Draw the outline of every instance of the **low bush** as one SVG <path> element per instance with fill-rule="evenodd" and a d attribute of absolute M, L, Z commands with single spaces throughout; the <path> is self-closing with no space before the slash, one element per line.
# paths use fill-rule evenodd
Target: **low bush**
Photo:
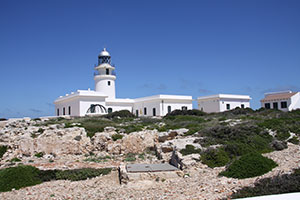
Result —
<path fill-rule="evenodd" d="M 116 111 L 103 116 L 104 117 L 110 119 L 117 117 L 124 118 L 133 118 L 136 116 L 129 111 L 127 110 L 122 110 L 120 111 Z"/>
<path fill-rule="evenodd" d="M 18 158 L 16 157 L 14 158 L 13 158 L 9 161 L 12 162 L 18 162 L 22 161 Z"/>
<path fill-rule="evenodd" d="M 130 124 L 126 126 L 124 126 L 118 127 L 124 130 L 126 134 L 127 133 L 142 131 L 143 130 L 143 126 L 139 124 Z"/>
<path fill-rule="evenodd" d="M 0 170 L 0 192 L 3 192 L 12 190 L 13 188 L 18 189 L 22 188 L 23 187 L 30 186 L 42 183 L 41 179 L 39 177 L 39 171 L 37 168 L 30 166 L 25 166 L 21 165 L 17 167 L 8 168 Z"/>
<path fill-rule="evenodd" d="M 187 145 L 186 144 L 185 149 L 181 149 L 180 152 L 182 155 L 187 155 L 196 153 L 200 153 L 201 151 L 201 149 L 197 149 L 192 145 Z"/>
<path fill-rule="evenodd" d="M 42 133 L 45 131 L 43 128 L 39 128 L 37 132 Z"/>
<path fill-rule="evenodd" d="M 43 152 L 39 152 L 35 154 L 35 157 L 40 158 L 44 156 L 44 153 Z"/>
<path fill-rule="evenodd" d="M 122 139 L 123 137 L 123 135 L 119 134 L 115 134 L 113 135 L 112 136 L 112 140 L 115 141 L 119 139 Z"/>
<path fill-rule="evenodd" d="M 92 178 L 101 175 L 106 175 L 111 172 L 111 168 L 107 168 L 99 169 L 88 168 L 69 170 L 40 170 L 32 166 L 18 165 L 20 166 L 10 168 L 2 169 L 0 171 L 0 192 L 11 191 L 13 188 L 18 189 L 28 186 L 32 186 L 44 182 L 54 180 L 69 180 L 73 181 L 84 180 L 88 178 Z"/>
<path fill-rule="evenodd" d="M 5 118 L 0 118 L 0 121 L 7 121 L 7 119 Z"/>
<path fill-rule="evenodd" d="M 289 174 L 278 175 L 274 177 L 267 178 L 261 179 L 258 181 L 254 183 L 254 187 L 245 187 L 232 194 L 230 198 L 241 198 L 259 196 L 277 194 L 287 193 L 300 192 L 300 169 L 295 169 L 293 173 Z"/>
<path fill-rule="evenodd" d="M 124 161 L 131 162 L 136 160 L 136 155 L 133 153 L 128 153 L 125 158 Z"/>
<path fill-rule="evenodd" d="M 6 152 L 7 150 L 7 146 L 0 146 L 0 160 Z"/>
<path fill-rule="evenodd" d="M 285 140 L 289 138 L 290 136 L 290 134 L 288 130 L 277 130 L 276 134 L 276 138 L 279 140 Z"/>
<path fill-rule="evenodd" d="M 205 116 L 206 114 L 205 112 L 195 109 L 191 109 L 193 110 L 175 110 L 167 114 L 164 118 L 167 118 L 171 116 L 186 115 L 202 116 Z"/>
<path fill-rule="evenodd" d="M 298 143 L 299 145 L 299 141 L 298 137 L 295 136 L 291 138 L 287 141 L 289 142 L 297 145 Z M 1 158 L 1 153 L 0 156 Z"/>
<path fill-rule="evenodd" d="M 273 140 L 275 141 L 272 141 L 271 145 L 275 150 L 279 151 L 287 148 L 287 142 L 278 140 Z"/>
<path fill-rule="evenodd" d="M 86 180 L 86 179 L 95 177 L 101 175 L 106 175 L 110 173 L 111 172 L 111 168 L 98 169 L 88 168 L 84 168 L 82 169 L 78 169 L 61 171 L 57 171 L 55 174 L 56 176 L 56 180 L 69 180 L 73 181 Z"/>
<path fill-rule="evenodd" d="M 226 115 L 230 114 L 235 115 L 242 115 L 255 113 L 253 112 L 255 111 L 250 108 L 245 108 L 235 107 L 237 108 L 227 111 L 226 111 L 222 114 Z"/>
<path fill-rule="evenodd" d="M 201 161 L 205 164 L 212 168 L 217 167 L 225 166 L 230 160 L 229 157 L 223 148 L 218 148 L 220 149 L 208 149 L 204 152 L 201 155 Z"/>
<path fill-rule="evenodd" d="M 109 156 L 100 156 L 98 157 L 91 157 L 84 160 L 84 161 L 89 162 L 94 162 L 98 163 L 102 162 L 106 162 L 112 158 Z"/>
<path fill-rule="evenodd" d="M 270 171 L 275 167 L 278 165 L 272 160 L 268 158 L 264 157 L 261 154 L 253 152 L 252 153 L 246 154 L 242 156 L 238 159 L 233 162 L 226 170 L 219 174 L 228 177 L 237 178 L 241 179 L 259 176 L 264 174 Z"/>

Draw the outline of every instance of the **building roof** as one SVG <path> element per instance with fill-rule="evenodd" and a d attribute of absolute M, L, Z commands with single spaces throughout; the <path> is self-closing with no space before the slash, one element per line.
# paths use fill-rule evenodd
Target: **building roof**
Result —
<path fill-rule="evenodd" d="M 109 96 L 101 92 L 97 92 L 92 90 L 78 90 L 75 92 L 70 93 L 72 94 L 66 94 L 65 96 L 61 96 L 54 101 L 54 103 L 56 103 L 67 100 L 77 97 L 98 97 L 105 98 Z"/>
<path fill-rule="evenodd" d="M 176 95 L 165 95 L 162 94 L 158 95 L 150 96 L 139 98 L 134 99 L 135 102 L 145 101 L 156 100 L 182 100 L 187 101 L 185 100 L 193 101 L 192 96 Z"/>
<path fill-rule="evenodd" d="M 214 99 L 238 99 L 249 100 L 252 98 L 248 95 L 241 95 L 225 94 L 215 94 L 217 95 L 204 96 L 196 98 L 199 100 Z"/>
<path fill-rule="evenodd" d="M 260 101 L 262 102 L 266 101 L 281 100 L 288 99 L 295 95 L 298 92 L 294 92 L 288 91 L 289 92 L 279 93 L 271 93 L 265 94 L 265 98 Z"/>
<path fill-rule="evenodd" d="M 107 52 L 105 47 L 100 53 L 98 56 L 99 57 L 107 56 L 110 57 L 110 55 L 108 51 Z"/>

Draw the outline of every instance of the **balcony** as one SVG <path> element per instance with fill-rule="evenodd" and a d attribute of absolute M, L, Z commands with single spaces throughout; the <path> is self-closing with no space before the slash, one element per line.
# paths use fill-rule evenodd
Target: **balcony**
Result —
<path fill-rule="evenodd" d="M 103 75 L 111 75 L 116 76 L 116 72 L 113 70 L 114 71 L 110 71 L 112 72 L 108 74 L 106 73 L 101 73 L 98 71 L 94 72 L 94 76 Z"/>

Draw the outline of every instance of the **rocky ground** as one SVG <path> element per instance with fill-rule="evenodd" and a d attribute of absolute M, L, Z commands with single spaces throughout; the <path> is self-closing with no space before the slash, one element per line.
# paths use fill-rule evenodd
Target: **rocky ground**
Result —
<path fill-rule="evenodd" d="M 293 168 L 300 168 L 300 150 L 299 145 L 288 144 L 288 148 L 281 151 L 275 151 L 264 155 L 278 163 L 278 167 L 263 176 L 241 180 L 217 176 L 226 167 L 220 167 L 212 169 L 203 164 L 192 159 L 194 155 L 184 156 L 180 155 L 183 160 L 183 169 L 176 178 L 168 179 L 139 180 L 125 184 L 120 184 L 117 168 L 120 164 L 126 162 L 126 156 L 129 152 L 137 154 L 135 163 L 153 163 L 162 162 L 154 155 L 146 152 L 148 148 L 153 148 L 166 162 L 170 157 L 173 148 L 179 149 L 184 148 L 186 144 L 191 144 L 195 138 L 191 137 L 181 137 L 186 130 L 182 129 L 160 133 L 155 130 L 146 130 L 126 135 L 120 140 L 114 141 L 110 138 L 116 131 L 112 128 L 108 128 L 103 132 L 97 133 L 92 140 L 87 137 L 84 129 L 79 127 L 65 128 L 60 125 L 53 125 L 45 127 L 36 126 L 33 120 L 11 121 L 0 127 L 0 145 L 6 145 L 11 146 L 0 162 L 2 169 L 17 164 L 9 161 L 14 158 L 19 158 L 23 164 L 33 165 L 41 169 L 69 169 L 87 167 L 101 168 L 106 167 L 111 167 L 115 169 L 110 174 L 83 181 L 52 181 L 14 191 L 0 193 L 0 199 L 122 199 L 223 199 L 242 187 L 252 185 L 256 180 L 267 177 L 275 176 L 282 173 L 291 173 Z M 110 156 L 109 160 L 93 162 L 87 159 L 100 157 Z M 34 155 L 43 151 L 43 156 L 39 158 Z"/>

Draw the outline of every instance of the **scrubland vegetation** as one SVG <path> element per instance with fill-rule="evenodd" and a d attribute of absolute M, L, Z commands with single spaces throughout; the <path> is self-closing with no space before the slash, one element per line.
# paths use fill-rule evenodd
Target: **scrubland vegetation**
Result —
<path fill-rule="evenodd" d="M 31 166 L 19 165 L 20 166 L 8 168 L 0 170 L 0 192 L 9 191 L 13 189 L 19 189 L 23 187 L 36 185 L 46 181 L 57 180 L 65 180 L 76 181 L 83 180 L 101 175 L 106 175 L 111 172 L 111 168 L 99 169 L 95 169 L 89 168 L 69 170 L 40 170 L 36 168 Z"/>
<path fill-rule="evenodd" d="M 102 116 L 84 117 L 77 117 L 69 119 L 61 118 L 52 119 L 44 122 L 36 120 L 36 126 L 47 126 L 57 124 L 66 128 L 75 126 L 85 128 L 88 136 L 92 138 L 96 132 L 103 132 L 105 127 L 114 127 L 117 133 L 112 136 L 113 141 L 122 139 L 124 135 L 133 132 L 147 129 L 151 130 L 156 129 L 161 132 L 182 128 L 187 128 L 189 131 L 185 133 L 185 137 L 195 137 L 194 143 L 200 144 L 203 148 L 203 150 L 195 148 L 193 145 L 187 145 L 185 149 L 180 150 L 181 155 L 197 154 L 201 155 L 199 162 L 206 164 L 211 168 L 225 166 L 225 170 L 219 175 L 241 179 L 263 175 L 278 165 L 272 160 L 263 156 L 262 154 L 287 148 L 287 142 L 295 144 L 299 144 L 300 129 L 300 110 L 288 112 L 282 112 L 278 110 L 272 110 L 260 109 L 255 111 L 249 108 L 245 109 L 238 108 L 227 112 L 207 114 L 198 110 L 190 110 L 186 111 L 176 110 L 161 118 L 147 118 L 143 117 L 137 118 L 128 111 L 119 111 Z M 91 177 L 97 174 L 106 173 L 95 171 L 91 172 L 85 169 L 83 173 L 76 171 L 66 172 L 62 171 L 42 172 L 32 167 L 18 166 L 20 167 L 4 169 L 0 171 L 0 180 L 8 180 L 14 174 L 21 173 L 17 170 L 26 171 L 20 177 L 25 176 L 26 181 L 22 185 L 4 186 L 2 181 L 0 184 L 1 191 L 6 191 L 12 188 L 22 187 L 42 182 L 46 179 L 53 180 L 63 179 L 74 180 L 81 180 L 82 177 Z M 246 188 L 233 195 L 234 197 L 249 196 L 253 195 L 253 193 L 266 194 L 272 193 L 276 185 L 282 184 L 290 181 L 295 185 L 300 185 L 299 172 L 298 168 L 294 174 L 263 180 L 256 184 L 254 188 Z M 144 155 L 129 154 L 125 156 L 124 161 L 135 161 L 137 157 L 141 159 Z M 88 161 L 99 162 L 104 162 L 111 159 L 110 157 L 92 157 L 87 159 Z M 300 191 L 298 186 L 288 188 L 281 186 L 279 190 L 283 192 Z M 0 159 L 7 149 L 5 146 L 0 146 Z M 42 154 L 36 153 L 35 157 L 42 157 Z M 264 183 L 268 183 L 267 187 L 262 187 Z M 42 179 L 42 175 L 49 178 Z M 43 132 L 42 127 L 38 132 Z M 10 170 L 15 170 L 12 174 Z"/>

